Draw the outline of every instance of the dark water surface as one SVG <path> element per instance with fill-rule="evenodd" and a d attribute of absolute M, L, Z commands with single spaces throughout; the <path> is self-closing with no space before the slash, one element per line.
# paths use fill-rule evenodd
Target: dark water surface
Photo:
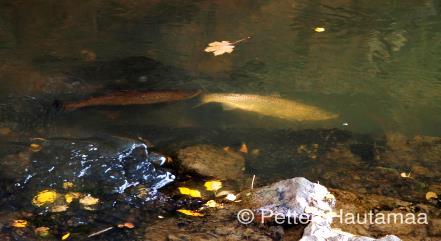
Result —
<path fill-rule="evenodd" d="M 247 157 L 247 173 L 257 175 L 262 183 L 302 175 L 334 187 L 344 188 L 347 182 L 355 183 L 346 189 L 400 197 L 408 200 L 421 199 L 433 184 L 438 184 L 441 173 L 436 155 L 441 154 L 439 140 L 411 139 L 418 135 L 441 136 L 441 2 L 433 0 L 411 1 L 366 1 L 344 0 L 335 1 L 205 0 L 164 0 L 14 1 L 1 0 L 0 8 L 0 155 L 5 156 L 18 153 L 27 147 L 30 137 L 51 138 L 55 137 L 76 138 L 110 135 L 134 138 L 141 137 L 156 144 L 155 149 L 171 156 L 180 148 L 188 145 L 206 143 L 237 148 L 243 143 L 263 154 L 258 157 Z M 119 90 L 159 90 L 164 89 L 200 89 L 206 92 L 241 93 L 278 96 L 314 105 L 340 115 L 335 121 L 293 122 L 242 111 L 226 111 L 216 104 L 199 105 L 199 99 L 150 106 L 92 107 L 70 112 L 57 112 L 51 105 L 54 100 L 69 101 Z M 216 57 L 203 51 L 209 42 L 224 40 L 234 41 L 250 37 L 236 46 L 234 52 Z M 419 169 L 420 177 L 403 184 L 398 174 Z M 0 197 L 15 196 L 7 186 L 0 189 Z M 3 169 L 0 178 L 10 180 Z M 3 201 L 1 205 L 10 208 L 10 203 Z M 325 28 L 323 32 L 314 31 L 318 27 Z M 431 156 L 424 146 L 431 146 Z M 74 170 L 66 167 L 64 175 Z M 393 156 L 386 148 L 394 149 Z"/>

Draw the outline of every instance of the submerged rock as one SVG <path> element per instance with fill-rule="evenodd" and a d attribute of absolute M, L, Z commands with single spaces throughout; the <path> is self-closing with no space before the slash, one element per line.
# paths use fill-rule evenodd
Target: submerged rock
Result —
<path fill-rule="evenodd" d="M 277 182 L 271 185 L 259 188 L 254 190 L 250 193 L 248 203 L 256 212 L 262 215 L 268 215 L 268 213 L 275 215 L 281 215 L 287 218 L 298 219 L 309 219 L 314 215 L 329 216 L 335 203 L 335 199 L 325 187 L 317 183 L 313 183 L 302 177 L 297 177 L 295 178 L 289 179 Z"/>
<path fill-rule="evenodd" d="M 208 145 L 197 145 L 188 147 L 178 150 L 178 159 L 180 159 L 182 166 L 189 171 L 194 172 L 200 175 L 222 179 L 237 179 L 242 177 L 245 166 L 245 161 L 241 154 L 235 152 L 230 150 L 225 150 L 219 147 Z"/>
<path fill-rule="evenodd" d="M 157 190 L 161 188 L 175 179 L 174 175 L 157 166 L 165 162 L 165 157 L 157 153 L 149 152 L 147 146 L 143 143 L 129 139 L 114 137 L 104 137 L 102 138 L 72 139 L 65 138 L 53 139 L 37 139 L 29 146 L 30 152 L 28 165 L 20 175 L 16 177 L 15 184 L 19 191 L 34 195 L 42 190 L 64 190 L 74 192 L 89 193 L 96 197 L 103 195 L 122 194 L 125 200 L 130 201 L 137 197 L 144 201 L 154 199 L 157 195 Z M 134 194 L 126 190 L 142 188 L 143 195 Z"/>
<path fill-rule="evenodd" d="M 256 212 L 257 222 L 265 222 L 264 217 L 276 219 L 282 215 L 286 219 L 294 219 L 293 224 L 303 224 L 305 219 L 309 220 L 309 224 L 305 229 L 301 241 L 315 241 L 319 240 L 346 241 L 400 241 L 398 237 L 391 235 L 378 239 L 355 235 L 335 229 L 331 225 L 336 212 L 333 212 L 336 201 L 335 197 L 329 192 L 327 188 L 317 183 L 313 183 L 302 177 L 298 177 L 285 180 L 251 191 L 249 195 L 249 199 L 244 201 L 248 205 Z"/>

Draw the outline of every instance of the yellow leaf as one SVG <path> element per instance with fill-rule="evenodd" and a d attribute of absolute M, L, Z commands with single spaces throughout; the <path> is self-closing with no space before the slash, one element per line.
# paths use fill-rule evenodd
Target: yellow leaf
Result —
<path fill-rule="evenodd" d="M 324 32 L 326 29 L 323 27 L 317 27 L 313 30 L 316 32 Z"/>
<path fill-rule="evenodd" d="M 39 227 L 34 230 L 35 234 L 41 237 L 47 237 L 50 233 L 49 234 L 50 228 L 46 227 Z"/>
<path fill-rule="evenodd" d="M 44 205 L 53 203 L 56 199 L 58 194 L 54 191 L 48 190 L 44 190 L 40 192 L 33 198 L 32 203 L 34 205 L 38 207 L 40 207 Z"/>
<path fill-rule="evenodd" d="M 126 222 L 124 223 L 116 225 L 120 228 L 123 228 L 132 229 L 136 226 L 132 223 L 130 222 Z"/>
<path fill-rule="evenodd" d="M 209 46 L 205 48 L 205 52 L 211 52 L 216 56 L 221 55 L 227 53 L 232 53 L 234 49 L 235 46 L 230 42 L 228 41 L 224 41 L 220 42 L 216 41 L 216 42 L 209 43 Z"/>
<path fill-rule="evenodd" d="M 19 228 L 25 228 L 28 224 L 29 223 L 25 220 L 13 220 L 11 224 L 12 227 Z"/>
<path fill-rule="evenodd" d="M 85 206 L 91 206 L 95 205 L 99 203 L 99 199 L 91 196 L 92 195 L 87 195 L 85 196 L 80 199 L 79 198 L 79 203 Z"/>
<path fill-rule="evenodd" d="M 55 206 L 54 206 L 50 208 L 50 212 L 63 212 L 67 210 L 68 208 L 68 206 L 66 205 L 57 205 Z"/>
<path fill-rule="evenodd" d="M 180 187 L 178 188 L 181 194 L 186 195 L 193 197 L 201 197 L 201 193 L 198 190 L 190 189 L 186 187 Z"/>
<path fill-rule="evenodd" d="M 70 192 L 64 195 L 64 196 L 67 203 L 69 204 L 75 199 L 76 199 L 80 198 L 81 194 L 82 193 L 74 192 Z"/>
<path fill-rule="evenodd" d="M 61 240 L 65 240 L 69 238 L 70 237 L 70 233 L 69 232 L 65 234 L 61 237 Z"/>
<path fill-rule="evenodd" d="M 243 153 L 248 153 L 248 148 L 246 144 L 244 142 L 241 146 L 239 151 Z"/>
<path fill-rule="evenodd" d="M 217 203 L 215 203 L 217 202 L 213 200 L 209 200 L 208 202 L 203 205 L 211 208 L 215 208 L 221 206 Z"/>
<path fill-rule="evenodd" d="M 232 43 L 229 41 L 222 41 L 220 42 L 216 41 L 208 44 L 208 47 L 205 48 L 205 52 L 212 52 L 215 56 L 222 55 L 226 53 L 232 53 L 236 44 L 245 40 L 249 39 L 251 37 L 246 37 L 248 38 L 241 39 Z"/>
<path fill-rule="evenodd" d="M 410 178 L 411 177 L 411 173 L 410 172 L 408 173 L 403 172 L 399 174 L 401 175 L 400 176 L 403 178 Z"/>
<path fill-rule="evenodd" d="M 434 192 L 429 191 L 429 192 L 426 193 L 426 199 L 430 201 L 430 200 L 434 199 L 438 199 L 438 195 Z"/>
<path fill-rule="evenodd" d="M 209 181 L 205 182 L 204 186 L 205 186 L 208 191 L 216 191 L 220 189 L 221 187 L 222 189 L 222 182 L 217 180 L 213 180 L 215 181 Z"/>
<path fill-rule="evenodd" d="M 63 188 L 66 189 L 68 189 L 74 187 L 74 184 L 71 182 L 64 182 L 63 184 Z"/>
<path fill-rule="evenodd" d="M 180 209 L 176 211 L 179 212 L 189 216 L 199 217 L 204 216 L 203 214 L 195 211 L 183 209 Z"/>
<path fill-rule="evenodd" d="M 41 150 L 42 149 L 41 145 L 33 143 L 33 144 L 30 145 L 30 148 L 32 152 L 37 152 Z"/>

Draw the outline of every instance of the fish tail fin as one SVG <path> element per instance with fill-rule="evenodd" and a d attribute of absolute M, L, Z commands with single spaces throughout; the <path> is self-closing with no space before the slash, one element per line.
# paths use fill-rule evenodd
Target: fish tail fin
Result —
<path fill-rule="evenodd" d="M 72 108 L 70 108 L 67 104 L 62 101 L 58 99 L 55 99 L 52 103 L 52 104 L 50 108 L 50 112 L 54 113 L 58 113 L 66 111 L 70 111 L 74 109 Z"/>
<path fill-rule="evenodd" d="M 55 99 L 52 103 L 51 109 L 55 111 L 55 112 L 59 112 L 64 111 L 65 107 L 63 102 L 61 100 Z"/>
<path fill-rule="evenodd" d="M 196 94 L 200 96 L 199 101 L 201 102 L 197 104 L 192 107 L 193 108 L 197 108 L 210 102 L 208 98 L 207 99 L 207 95 L 200 90 L 199 93 Z"/>

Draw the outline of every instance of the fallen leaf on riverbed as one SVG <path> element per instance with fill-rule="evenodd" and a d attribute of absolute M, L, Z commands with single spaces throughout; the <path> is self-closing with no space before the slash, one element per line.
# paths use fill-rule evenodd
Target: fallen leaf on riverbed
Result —
<path fill-rule="evenodd" d="M 426 193 L 426 199 L 429 201 L 434 199 L 438 199 L 438 195 L 434 192 L 429 191 L 429 192 Z"/>
<path fill-rule="evenodd" d="M 71 182 L 63 182 L 63 188 L 66 189 L 73 188 L 74 186 L 75 185 Z"/>
<path fill-rule="evenodd" d="M 317 27 L 313 30 L 316 32 L 324 32 L 326 29 L 323 27 Z"/>
<path fill-rule="evenodd" d="M 215 181 L 209 181 L 205 182 L 204 186 L 207 188 L 205 189 L 209 191 L 213 191 L 215 192 L 221 188 L 222 188 L 222 182 L 217 180 L 213 180 Z"/>
<path fill-rule="evenodd" d="M 183 209 L 180 209 L 176 211 L 178 212 L 189 216 L 200 217 L 204 216 L 203 214 L 195 211 Z"/>
<path fill-rule="evenodd" d="M 68 204 L 72 202 L 75 198 L 76 199 L 80 198 L 81 194 L 77 192 L 70 192 L 64 195 L 65 199 Z"/>
<path fill-rule="evenodd" d="M 201 195 L 200 191 L 194 189 L 190 189 L 186 187 L 180 187 L 178 188 L 181 194 L 186 195 L 193 197 L 201 197 Z"/>
<path fill-rule="evenodd" d="M 130 222 L 126 222 L 124 223 L 116 225 L 120 228 L 123 228 L 132 229 L 136 226 L 132 223 Z"/>
<path fill-rule="evenodd" d="M 242 143 L 242 144 L 239 151 L 246 154 L 247 152 L 248 154 L 248 148 L 246 144 L 244 143 Z"/>
<path fill-rule="evenodd" d="M 222 205 L 218 203 L 214 200 L 208 200 L 210 201 L 206 201 L 208 202 L 203 205 L 210 208 L 222 208 Z"/>
<path fill-rule="evenodd" d="M 56 199 L 58 195 L 57 192 L 50 190 L 44 190 L 40 192 L 33 198 L 32 203 L 34 205 L 38 207 L 40 207 L 44 205 L 53 203 Z"/>
<path fill-rule="evenodd" d="M 94 205 L 98 204 L 99 200 L 98 198 L 95 198 L 90 195 L 88 195 L 83 197 L 79 200 L 80 204 L 86 205 L 87 206 Z"/>
<path fill-rule="evenodd" d="M 50 228 L 46 227 L 39 227 L 35 229 L 34 232 L 37 236 L 44 237 L 45 237 L 49 236 L 50 232 L 49 234 Z"/>
<path fill-rule="evenodd" d="M 12 227 L 19 228 L 25 228 L 28 224 L 29 223 L 25 220 L 13 220 L 11 224 Z"/>
<path fill-rule="evenodd" d="M 62 212 L 66 211 L 69 207 L 66 205 L 56 205 L 50 208 L 50 212 Z"/>
<path fill-rule="evenodd" d="M 79 203 L 83 205 L 81 206 L 86 210 L 92 211 L 95 210 L 95 204 L 96 206 L 99 202 L 99 199 L 94 197 L 93 198 L 90 194 L 88 195 L 83 197 L 79 199 Z"/>
<path fill-rule="evenodd" d="M 37 152 L 41 150 L 42 149 L 41 145 L 33 143 L 33 144 L 30 145 L 30 148 L 32 152 Z"/>
<path fill-rule="evenodd" d="M 411 173 L 410 172 L 408 173 L 403 172 L 399 174 L 401 175 L 400 176 L 403 178 L 410 178 L 411 177 Z"/>
<path fill-rule="evenodd" d="M 70 237 L 70 233 L 69 232 L 65 234 L 61 237 L 61 240 L 65 240 L 69 238 Z"/>

